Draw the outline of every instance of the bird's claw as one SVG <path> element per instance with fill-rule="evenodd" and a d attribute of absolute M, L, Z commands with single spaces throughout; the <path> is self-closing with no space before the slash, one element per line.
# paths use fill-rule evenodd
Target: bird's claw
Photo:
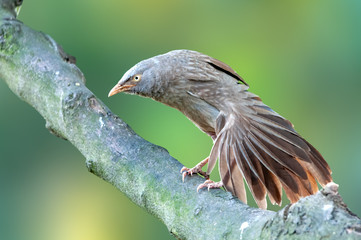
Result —
<path fill-rule="evenodd" d="M 192 177 L 193 173 L 194 172 L 191 172 L 189 168 L 185 167 L 183 167 L 180 172 L 182 173 L 182 180 L 184 183 L 185 176 L 190 174 Z"/>
<path fill-rule="evenodd" d="M 202 171 L 202 167 L 207 163 L 208 163 L 209 157 L 208 157 L 199 163 L 194 167 L 190 169 L 184 166 L 180 171 L 182 174 L 182 179 L 184 183 L 185 176 L 189 175 L 192 176 L 193 174 L 197 174 L 197 173 L 201 175 L 207 179 L 207 180 L 209 179 L 209 175 L 206 172 Z"/>
<path fill-rule="evenodd" d="M 199 190 L 205 187 L 207 187 L 208 191 L 211 189 L 218 188 L 219 188 L 223 187 L 223 183 L 221 181 L 219 182 L 215 182 L 211 180 L 207 179 L 209 180 L 207 180 L 202 184 L 200 184 L 197 188 L 197 192 L 199 192 Z"/>
<path fill-rule="evenodd" d="M 187 168 L 188 167 L 183 167 L 180 172 L 182 173 L 182 180 L 184 183 L 185 176 L 189 175 L 192 176 L 194 175 L 192 174 L 195 174 L 200 173 L 201 175 L 205 174 L 202 170 L 197 168 L 198 167 L 195 167 L 191 169 Z"/>
<path fill-rule="evenodd" d="M 183 167 L 180 171 L 180 173 L 188 172 L 190 169 L 184 166 Z"/>
<path fill-rule="evenodd" d="M 188 175 L 193 176 L 193 174 L 197 174 L 197 173 L 203 176 L 207 179 L 209 178 L 209 174 L 208 176 L 204 171 L 201 170 L 201 166 L 200 168 L 198 165 L 196 166 L 195 167 L 190 169 L 186 167 L 183 167 L 180 172 L 182 173 L 182 181 L 184 182 L 185 177 Z"/>

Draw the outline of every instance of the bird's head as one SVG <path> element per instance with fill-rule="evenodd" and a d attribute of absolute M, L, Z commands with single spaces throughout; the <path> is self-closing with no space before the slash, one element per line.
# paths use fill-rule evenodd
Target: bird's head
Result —
<path fill-rule="evenodd" d="M 108 95 L 109 97 L 121 92 L 124 92 L 132 94 L 136 94 L 149 97 L 153 89 L 157 79 L 157 72 L 152 70 L 156 66 L 156 62 L 152 59 L 148 59 L 143 61 L 142 61 L 137 64 L 128 70 L 122 77 L 119 81 L 111 90 Z"/>
<path fill-rule="evenodd" d="M 166 92 L 167 88 L 177 85 L 178 89 L 182 85 L 186 88 L 189 83 L 188 80 L 208 82 L 217 81 L 221 78 L 226 78 L 233 79 L 235 84 L 238 83 L 242 83 L 248 86 L 244 81 L 231 67 L 220 61 L 195 51 L 187 50 L 173 50 L 173 51 L 144 60 L 140 62 L 127 71 L 118 83 L 113 87 L 108 96 L 114 95 L 120 92 L 124 92 L 153 98 L 159 101 L 162 93 Z"/>

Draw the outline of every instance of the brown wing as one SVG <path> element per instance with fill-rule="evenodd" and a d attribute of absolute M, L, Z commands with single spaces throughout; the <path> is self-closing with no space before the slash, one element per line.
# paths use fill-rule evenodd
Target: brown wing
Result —
<path fill-rule="evenodd" d="M 186 75 L 186 78 L 192 81 L 198 81 L 202 82 L 213 81 L 219 81 L 220 79 L 218 73 L 222 72 L 230 76 L 237 82 L 241 82 L 248 87 L 248 85 L 241 76 L 236 73 L 231 67 L 224 63 L 216 59 L 204 54 L 195 51 L 187 50 L 185 52 L 188 58 L 187 65 L 183 65 L 184 72 L 182 73 Z"/>
<path fill-rule="evenodd" d="M 242 176 L 243 176 L 252 194 L 260 208 L 267 208 L 267 203 L 265 198 L 268 193 L 271 203 L 281 205 L 282 186 L 291 202 L 295 202 L 301 198 L 317 192 L 318 188 L 316 180 L 323 186 L 332 181 L 330 168 L 319 152 L 314 148 L 294 130 L 292 124 L 261 102 L 259 98 L 251 93 L 247 92 L 248 96 L 245 100 L 245 105 L 240 105 L 239 111 L 225 114 L 221 113 L 217 119 L 216 130 L 217 137 L 211 152 L 207 173 L 212 171 L 218 157 L 220 162 L 220 173 L 224 186 L 241 200 L 246 203 L 246 198 Z"/>
<path fill-rule="evenodd" d="M 242 82 L 244 84 L 248 86 L 248 85 L 241 76 L 238 75 L 231 67 L 224 63 L 216 59 L 209 57 L 208 57 L 206 61 L 212 66 L 216 69 L 225 73 L 231 76 L 237 80 Z"/>

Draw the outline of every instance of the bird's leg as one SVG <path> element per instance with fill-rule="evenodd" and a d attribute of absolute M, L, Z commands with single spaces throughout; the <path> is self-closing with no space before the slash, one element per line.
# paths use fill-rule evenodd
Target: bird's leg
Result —
<path fill-rule="evenodd" d="M 197 174 L 197 173 L 203 176 L 208 180 L 209 179 L 209 175 L 207 175 L 203 170 L 202 172 L 202 167 L 208 163 L 209 159 L 209 157 L 207 157 L 207 158 L 203 160 L 194 167 L 190 169 L 186 167 L 183 167 L 180 172 L 182 173 L 182 178 L 183 182 L 186 175 L 190 175 Z"/>
<path fill-rule="evenodd" d="M 209 189 L 218 188 L 224 187 L 223 186 L 223 185 L 222 181 L 218 182 L 214 182 L 214 181 L 207 179 L 209 180 L 207 180 L 202 184 L 200 184 L 197 188 L 197 192 L 201 189 L 205 187 L 209 188 L 208 189 L 209 192 Z"/>

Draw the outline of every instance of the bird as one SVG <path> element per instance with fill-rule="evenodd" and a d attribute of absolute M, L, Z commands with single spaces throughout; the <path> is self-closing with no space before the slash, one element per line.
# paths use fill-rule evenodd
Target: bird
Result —
<path fill-rule="evenodd" d="M 179 110 L 188 118 L 202 131 L 209 135 L 214 142 L 209 156 L 193 168 L 182 167 L 181 171 L 183 178 L 195 174 L 203 175 L 206 179 L 204 183 L 198 186 L 197 190 L 204 188 L 223 188 L 239 198 L 242 202 L 247 203 L 245 184 L 246 183 L 258 207 L 262 209 L 267 209 L 267 196 L 272 204 L 282 205 L 282 188 L 291 203 L 297 202 L 300 198 L 315 194 L 318 190 L 317 182 L 323 187 L 332 180 L 330 167 L 319 152 L 309 143 L 296 132 L 292 123 L 263 103 L 260 97 L 248 91 L 249 86 L 242 77 L 228 65 L 214 58 L 196 51 L 181 49 L 168 52 L 139 62 L 127 71 L 109 93 L 109 97 L 121 92 L 147 97 Z M 217 162 L 221 178 L 221 182 L 213 182 L 209 177 Z M 208 164 L 206 173 L 201 169 Z"/>

